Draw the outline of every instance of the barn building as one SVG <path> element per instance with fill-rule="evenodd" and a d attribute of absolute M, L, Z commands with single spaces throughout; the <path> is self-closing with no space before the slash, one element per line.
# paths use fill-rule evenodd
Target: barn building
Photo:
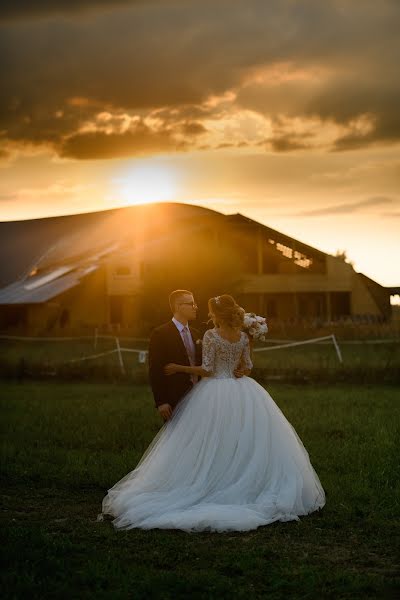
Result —
<path fill-rule="evenodd" d="M 172 203 L 137 206 L 86 214 L 15 222 L 0 222 L 0 245 L 2 256 L 0 271 L 0 329 L 34 335 L 71 332 L 78 333 L 115 327 L 135 331 L 140 303 L 143 299 L 143 282 L 152 265 L 162 264 L 165 255 L 174 255 L 178 264 L 184 248 L 191 248 L 200 258 L 206 250 L 219 254 L 239 256 L 235 291 L 244 307 L 273 319 L 295 322 L 302 319 L 317 319 L 331 321 L 362 316 L 381 321 L 389 321 L 391 316 L 390 294 L 399 293 L 397 288 L 386 288 L 359 272 L 341 257 L 333 256 L 239 214 L 226 215 L 201 207 Z"/>

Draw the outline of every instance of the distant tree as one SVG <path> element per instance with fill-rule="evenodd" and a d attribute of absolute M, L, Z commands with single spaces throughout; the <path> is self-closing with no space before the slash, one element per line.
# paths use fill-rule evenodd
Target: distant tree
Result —
<path fill-rule="evenodd" d="M 349 259 L 347 255 L 347 251 L 346 250 L 338 249 L 335 254 L 336 257 L 342 260 L 348 264 L 352 266 L 354 266 L 354 262 Z"/>

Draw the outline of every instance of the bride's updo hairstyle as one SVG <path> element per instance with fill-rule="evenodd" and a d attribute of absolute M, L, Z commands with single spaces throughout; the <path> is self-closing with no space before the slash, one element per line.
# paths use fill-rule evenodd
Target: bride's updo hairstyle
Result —
<path fill-rule="evenodd" d="M 214 322 L 215 327 L 224 326 L 235 328 L 242 328 L 244 321 L 244 316 L 245 312 L 243 308 L 239 306 L 231 295 L 225 294 L 208 299 L 209 315 Z"/>

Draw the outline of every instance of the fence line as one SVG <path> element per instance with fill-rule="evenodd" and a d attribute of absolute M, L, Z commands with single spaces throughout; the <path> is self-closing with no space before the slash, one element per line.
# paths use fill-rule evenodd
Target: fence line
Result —
<path fill-rule="evenodd" d="M 116 336 L 111 335 L 85 336 L 61 337 L 42 337 L 38 336 L 34 337 L 22 336 L 0 335 L 0 339 L 22 341 L 68 341 L 106 339 L 115 339 Z M 396 343 L 400 343 L 400 338 L 379 338 L 375 339 L 345 340 L 340 340 L 340 344 L 373 344 Z M 286 339 L 270 339 L 266 340 L 266 343 L 276 344 L 295 343 L 300 340 Z M 150 338 L 143 338 L 119 336 L 118 339 L 123 340 L 148 343 Z M 328 344 L 327 338 L 331 338 L 331 335 L 320 338 L 313 338 L 309 341 L 321 340 L 314 342 L 318 344 Z M 95 349 L 97 344 L 95 341 Z"/>
<path fill-rule="evenodd" d="M 104 356 L 112 354 L 117 353 L 118 357 L 118 360 L 121 372 L 124 376 L 126 374 L 124 362 L 123 361 L 122 352 L 130 352 L 137 353 L 138 357 L 139 363 L 143 364 L 146 362 L 146 358 L 149 352 L 145 350 L 125 348 L 120 346 L 118 338 L 115 338 L 116 342 L 116 348 L 112 350 L 96 354 L 69 360 L 66 362 L 73 363 L 88 360 L 95 359 Z"/>
<path fill-rule="evenodd" d="M 109 351 L 87 356 L 68 360 L 67 362 L 76 362 L 93 359 L 103 356 L 109 355 L 118 352 L 117 348 Z"/>
<path fill-rule="evenodd" d="M 380 339 L 362 340 L 340 340 L 340 345 L 347 344 L 359 345 L 362 344 L 378 344 L 391 343 L 400 344 L 400 338 L 389 338 L 385 339 L 379 338 Z M 299 340 L 281 339 L 269 339 L 265 342 L 267 343 L 275 344 L 294 343 Z M 317 344 L 321 344 L 322 345 L 331 343 L 323 338 L 319 338 L 323 341 L 314 342 Z M 326 336 L 330 338 L 332 336 Z"/>
<path fill-rule="evenodd" d="M 148 355 L 148 351 L 144 350 L 124 348 L 120 346 L 119 339 L 115 336 L 116 348 L 114 349 L 103 353 L 91 355 L 68 361 L 69 362 L 77 362 L 81 360 L 88 360 L 115 353 L 117 353 L 120 367 L 122 374 L 125 374 L 125 368 L 122 355 L 122 352 L 132 352 L 138 354 L 139 363 L 144 364 L 146 361 Z M 342 355 L 334 333 L 332 335 L 289 343 L 271 347 L 257 348 L 252 351 L 255 352 L 259 352 L 275 350 L 283 348 L 291 347 L 313 343 L 317 343 L 323 340 L 329 340 L 333 343 L 339 362 L 343 362 Z"/>
<path fill-rule="evenodd" d="M 45 337 L 37 336 L 33 337 L 25 336 L 0 335 L 0 339 L 4 339 L 24 341 L 67 341 L 82 340 L 111 339 L 115 339 L 115 335 L 80 336 L 62 337 Z M 143 342 L 148 342 L 150 338 L 124 337 L 122 336 L 118 339 L 125 340 Z"/>
<path fill-rule="evenodd" d="M 115 348 L 111 350 L 69 360 L 66 362 L 73 363 L 81 361 L 90 360 L 116 353 L 118 356 L 118 362 L 122 374 L 126 373 L 123 358 L 123 352 L 136 353 L 138 357 L 139 364 L 145 364 L 148 356 L 148 350 L 133 348 L 128 348 L 121 346 L 120 340 L 133 340 L 137 341 L 148 342 L 149 338 L 142 338 L 120 337 L 109 335 L 98 335 L 97 330 L 94 336 L 58 337 L 36 337 L 18 336 L 0 335 L 0 339 L 34 342 L 37 341 L 43 341 L 56 342 L 61 341 L 94 340 L 94 348 L 96 349 L 98 339 L 113 339 L 115 342 Z M 333 344 L 340 364 L 344 362 L 338 342 L 334 333 L 326 336 L 302 340 L 267 339 L 267 342 L 274 345 L 254 348 L 253 353 L 263 352 L 311 344 Z M 399 339 L 394 338 L 387 339 L 365 340 L 341 340 L 340 344 L 370 344 L 399 343 Z"/>
<path fill-rule="evenodd" d="M 332 334 L 331 335 L 318 338 L 309 339 L 295 342 L 282 344 L 275 346 L 261 348 L 257 348 L 253 349 L 253 352 L 261 352 L 274 350 L 302 345 L 313 343 L 317 343 L 324 340 L 331 340 L 335 348 L 338 358 L 341 363 L 343 362 L 342 355 L 335 336 L 336 335 Z"/>

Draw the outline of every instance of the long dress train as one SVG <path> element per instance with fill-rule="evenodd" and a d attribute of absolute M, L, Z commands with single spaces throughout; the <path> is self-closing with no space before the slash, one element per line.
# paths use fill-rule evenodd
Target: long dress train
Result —
<path fill-rule="evenodd" d="M 325 494 L 319 478 L 311 464 L 308 453 L 297 433 L 265 389 L 250 377 L 235 378 L 233 372 L 241 359 L 247 368 L 252 367 L 247 336 L 243 332 L 239 341 L 232 343 L 220 336 L 216 328 L 206 332 L 203 339 L 203 368 L 213 375 L 202 379 L 178 404 L 171 419 L 164 424 L 146 450 L 136 467 L 110 489 L 102 501 L 102 513 L 113 515 L 113 526 L 118 529 L 143 528 L 180 529 L 188 532 L 203 531 L 247 531 L 278 521 L 291 521 L 322 508 L 325 504 Z"/>

